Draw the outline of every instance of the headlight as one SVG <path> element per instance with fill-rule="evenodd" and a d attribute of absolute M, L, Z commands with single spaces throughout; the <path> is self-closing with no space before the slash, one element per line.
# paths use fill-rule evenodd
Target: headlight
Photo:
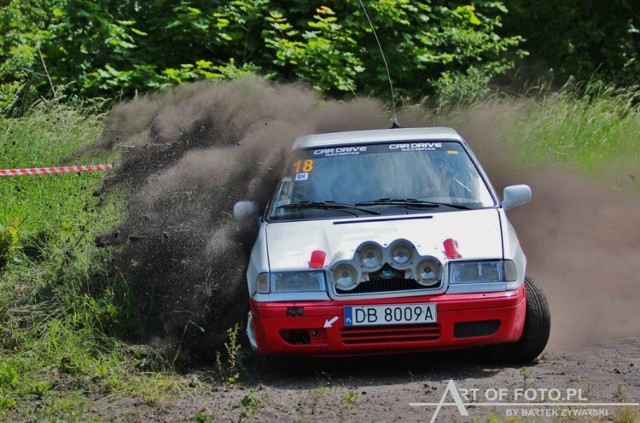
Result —
<path fill-rule="evenodd" d="M 357 276 L 358 278 L 356 269 L 352 266 L 348 264 L 340 264 L 334 269 L 333 274 L 333 278 L 335 282 L 336 287 L 341 290 L 352 290 L 358 285 Z"/>
<path fill-rule="evenodd" d="M 504 282 L 515 281 L 517 278 L 517 270 L 514 262 L 510 260 L 496 260 L 494 261 L 460 262 L 453 262 L 450 264 L 451 268 L 451 283 L 497 282 Z"/>
<path fill-rule="evenodd" d="M 420 284 L 424 286 L 431 286 L 436 284 L 440 281 L 441 277 L 442 269 L 440 262 L 433 258 L 428 258 L 420 261 L 416 267 L 416 281 Z"/>
<path fill-rule="evenodd" d="M 413 247 L 408 242 L 400 241 L 391 246 L 391 257 L 394 263 L 401 266 L 407 264 L 411 261 L 413 253 Z"/>
<path fill-rule="evenodd" d="M 363 267 L 369 269 L 373 269 L 377 268 L 381 265 L 383 256 L 382 248 L 378 244 L 371 242 L 362 245 L 359 249 L 358 253 L 360 261 Z"/>
<path fill-rule="evenodd" d="M 321 291 L 325 291 L 325 280 L 323 272 L 280 272 L 276 273 L 271 273 L 271 292 L 298 292 Z"/>

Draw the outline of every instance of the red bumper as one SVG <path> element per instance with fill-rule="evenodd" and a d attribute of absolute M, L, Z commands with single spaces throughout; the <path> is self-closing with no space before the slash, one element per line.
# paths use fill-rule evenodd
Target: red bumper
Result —
<path fill-rule="evenodd" d="M 446 294 L 433 296 L 351 301 L 318 301 L 276 302 L 266 303 L 251 301 L 251 309 L 256 340 L 260 354 L 355 355 L 401 352 L 412 352 L 460 348 L 490 344 L 515 342 L 520 338 L 523 329 L 526 307 L 524 284 L 519 290 L 506 292 L 471 294 Z M 382 326 L 344 326 L 344 307 L 362 305 L 397 305 L 409 303 L 414 304 L 423 302 L 435 303 L 437 308 L 437 323 Z"/>

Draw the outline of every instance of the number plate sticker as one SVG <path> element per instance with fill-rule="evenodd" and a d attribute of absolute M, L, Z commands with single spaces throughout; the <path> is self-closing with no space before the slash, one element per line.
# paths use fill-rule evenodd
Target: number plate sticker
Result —
<path fill-rule="evenodd" d="M 348 306 L 344 307 L 344 326 L 373 325 L 390 325 L 405 324 L 428 323 L 433 323 L 437 322 L 436 303 L 424 303 L 422 304 L 377 305 L 375 306 Z"/>

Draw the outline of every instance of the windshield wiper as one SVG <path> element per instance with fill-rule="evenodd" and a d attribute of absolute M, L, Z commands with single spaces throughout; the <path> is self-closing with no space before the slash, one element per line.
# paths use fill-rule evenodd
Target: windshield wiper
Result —
<path fill-rule="evenodd" d="M 436 208 L 442 206 L 465 210 L 471 210 L 472 208 L 465 205 L 449 203 L 428 201 L 411 198 L 402 199 L 380 198 L 381 199 L 361 202 L 354 204 L 357 206 L 369 206 L 382 205 L 399 206 L 421 208 Z"/>
<path fill-rule="evenodd" d="M 301 202 L 285 204 L 278 206 L 278 208 L 295 209 L 314 209 L 337 210 L 357 215 L 348 210 L 356 210 L 366 214 L 377 215 L 382 214 L 380 212 L 359 207 L 356 205 L 344 203 L 339 203 L 332 201 L 303 201 Z"/>

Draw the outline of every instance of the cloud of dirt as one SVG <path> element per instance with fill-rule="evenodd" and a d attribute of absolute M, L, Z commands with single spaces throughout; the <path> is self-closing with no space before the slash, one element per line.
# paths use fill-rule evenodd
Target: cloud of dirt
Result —
<path fill-rule="evenodd" d="M 604 180 L 598 181 L 547 164 L 528 168 L 516 167 L 511 158 L 518 156 L 502 143 L 491 122 L 502 110 L 493 108 L 478 112 L 461 131 L 468 139 L 499 191 L 506 185 L 524 183 L 531 186 L 534 195 L 531 203 L 508 212 L 528 259 L 528 274 L 542 286 L 550 304 L 552 320 L 552 330 L 549 350 L 578 348 L 583 346 L 609 342 L 620 337 L 640 334 L 637 324 L 640 299 L 640 279 L 636 270 L 640 249 L 640 195 L 632 189 L 625 191 L 614 189 Z"/>
<path fill-rule="evenodd" d="M 361 99 L 346 103 L 321 101 L 310 91 L 294 85 L 269 84 L 260 80 L 251 78 L 231 83 L 217 84 L 205 82 L 182 86 L 156 95 L 139 98 L 116 107 L 105 124 L 102 135 L 88 150 L 121 148 L 122 156 L 119 165 L 105 180 L 103 190 L 108 192 L 115 187 L 125 187 L 128 191 L 124 220 L 119 227 L 97 239 L 99 245 L 120 245 L 115 265 L 129 280 L 141 313 L 147 317 L 146 328 L 149 339 L 161 340 L 164 345 L 186 347 L 206 353 L 226 340 L 226 330 L 243 318 L 248 306 L 246 292 L 245 269 L 257 227 L 253 222 L 240 222 L 232 217 L 233 205 L 240 200 L 252 200 L 264 206 L 280 175 L 289 148 L 295 138 L 308 133 L 388 127 L 392 123 L 382 104 L 375 100 Z"/>
<path fill-rule="evenodd" d="M 299 86 L 271 84 L 254 78 L 221 84 L 201 82 L 137 99 L 114 108 L 100 137 L 89 149 L 122 149 L 122 161 L 105 182 L 105 191 L 115 186 L 127 186 L 126 212 L 122 225 L 97 240 L 102 244 L 120 244 L 116 267 L 127 276 L 142 312 L 147 316 L 148 337 L 209 353 L 224 342 L 227 329 L 242 318 L 247 307 L 244 273 L 256 231 L 255 225 L 239 222 L 231 216 L 234 203 L 245 198 L 264 206 L 279 176 L 288 149 L 295 137 L 310 133 L 390 127 L 390 115 L 378 100 L 360 99 L 344 103 L 320 100 L 310 91 Z M 529 273 L 546 291 L 552 310 L 552 348 L 574 347 L 632 333 L 639 296 L 633 264 L 640 246 L 640 199 L 608 190 L 589 180 L 554 169 L 514 169 L 499 134 L 493 133 L 492 118 L 499 110 L 487 110 L 473 113 L 469 123 L 461 128 L 499 190 L 507 184 L 526 183 L 533 187 L 533 203 L 509 212 L 529 260 Z M 400 123 L 406 127 L 430 124 L 421 111 L 413 110 L 400 115 Z"/>

